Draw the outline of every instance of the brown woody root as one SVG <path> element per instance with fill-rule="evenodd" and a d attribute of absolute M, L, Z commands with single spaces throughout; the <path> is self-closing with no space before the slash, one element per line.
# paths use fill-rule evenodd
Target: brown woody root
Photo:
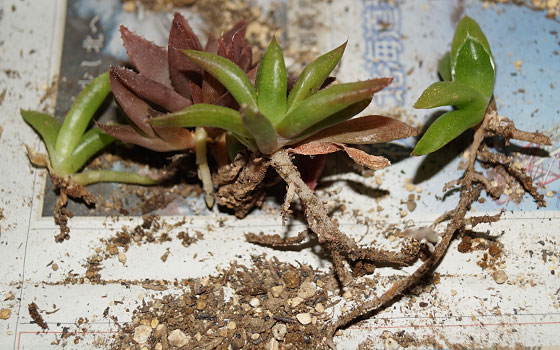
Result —
<path fill-rule="evenodd" d="M 323 203 L 317 198 L 312 190 L 304 183 L 299 172 L 292 162 L 290 156 L 287 151 L 281 149 L 270 156 L 271 165 L 288 185 L 299 197 L 303 206 L 308 227 L 317 237 L 320 243 L 324 245 L 333 259 L 334 268 L 342 284 L 347 285 L 353 281 L 351 272 L 346 268 L 346 258 L 351 261 L 364 260 L 400 266 L 405 266 L 414 262 L 418 252 L 418 248 L 412 248 L 398 253 L 372 248 L 359 247 L 355 241 L 340 231 L 337 224 L 330 219 Z M 258 235 L 248 235 L 247 239 L 251 242 L 271 246 L 284 246 L 300 242 L 305 238 L 303 233 L 294 238 L 283 240 L 278 236 Z M 287 202 L 291 201 L 292 194 L 288 193 Z"/>
<path fill-rule="evenodd" d="M 518 137 L 524 141 L 540 144 L 551 145 L 551 139 L 539 133 L 533 133 L 517 130 L 510 120 L 498 116 L 494 100 L 488 107 L 484 120 L 477 128 L 470 149 L 470 157 L 462 179 L 453 182 L 461 186 L 460 199 L 455 209 L 445 213 L 435 221 L 434 225 L 444 221 L 449 220 L 448 224 L 432 254 L 419 268 L 410 275 L 396 282 L 381 296 L 363 303 L 356 308 L 344 314 L 335 321 L 329 329 L 329 345 L 334 348 L 332 338 L 338 329 L 345 326 L 360 317 L 372 313 L 419 282 L 421 278 L 433 269 L 444 255 L 455 233 L 463 231 L 466 225 L 474 226 L 483 222 L 494 222 L 498 220 L 500 215 L 465 218 L 473 202 L 477 201 L 484 187 L 491 196 L 495 197 L 497 193 L 489 188 L 487 180 L 475 171 L 474 165 L 476 160 L 500 167 L 504 167 L 523 187 L 537 202 L 539 206 L 545 205 L 542 196 L 536 192 L 531 180 L 523 171 L 515 169 L 510 158 L 500 154 L 489 152 L 483 142 L 485 136 L 499 135 L 507 139 Z M 444 188 L 448 187 L 447 183 Z"/>

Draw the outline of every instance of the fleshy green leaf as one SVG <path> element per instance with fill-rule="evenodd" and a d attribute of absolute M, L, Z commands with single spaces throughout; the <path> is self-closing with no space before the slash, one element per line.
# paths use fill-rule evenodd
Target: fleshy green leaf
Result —
<path fill-rule="evenodd" d="M 208 72 L 222 83 L 240 105 L 246 104 L 251 107 L 256 107 L 256 91 L 250 80 L 240 67 L 231 61 L 218 55 L 206 52 L 191 50 L 181 50 L 188 58 Z"/>
<path fill-rule="evenodd" d="M 438 64 L 438 72 L 441 77 L 444 81 L 450 81 L 452 80 L 451 69 L 450 52 L 447 52 L 440 60 Z"/>
<path fill-rule="evenodd" d="M 202 104 L 195 104 L 177 112 L 172 113 L 159 117 L 151 119 L 150 123 L 155 126 L 180 127 L 215 127 L 231 131 L 245 137 L 252 137 L 243 124 L 240 113 L 232 109 L 216 105 Z"/>
<path fill-rule="evenodd" d="M 78 96 L 67 114 L 58 134 L 56 145 L 56 155 L 57 163 L 70 156 L 77 146 L 80 140 L 93 116 L 110 91 L 109 74 L 107 71 L 94 79 Z M 56 163 L 52 165 L 56 168 Z"/>
<path fill-rule="evenodd" d="M 277 139 L 278 137 L 270 121 L 255 108 L 252 108 L 243 106 L 241 113 L 244 124 L 247 129 L 253 136 L 260 151 L 265 154 L 269 154 L 276 150 L 278 147 Z"/>
<path fill-rule="evenodd" d="M 61 168 L 68 167 L 68 173 L 75 173 L 95 154 L 103 148 L 111 143 L 115 140 L 112 136 L 105 134 L 100 128 L 93 128 L 86 132 L 82 137 L 79 144 L 75 149 L 71 156 L 64 160 L 61 164 Z"/>
<path fill-rule="evenodd" d="M 481 44 L 475 41 L 468 39 L 460 48 L 452 72 L 454 80 L 465 84 L 481 92 L 489 100 L 493 93 L 495 76 L 494 64 L 491 55 L 490 57 Z"/>
<path fill-rule="evenodd" d="M 493 92 L 495 76 L 495 65 L 488 41 L 480 27 L 474 20 L 469 17 L 464 17 L 458 24 L 453 38 L 450 61 L 451 71 L 453 80 L 464 83 L 480 91 L 483 95 L 489 99 Z"/>
<path fill-rule="evenodd" d="M 276 123 L 286 113 L 287 99 L 287 76 L 285 64 L 282 51 L 274 37 L 272 41 L 269 45 L 263 58 L 259 63 L 256 81 L 257 93 L 257 104 L 259 109 L 272 123 Z"/>
<path fill-rule="evenodd" d="M 54 163 L 56 141 L 61 126 L 60 122 L 53 117 L 44 113 L 38 112 L 37 111 L 21 110 L 20 112 L 25 121 L 29 124 L 39 133 L 43 140 L 46 146 L 50 159 L 51 163 Z"/>
<path fill-rule="evenodd" d="M 411 155 L 424 155 L 436 151 L 460 135 L 465 131 L 481 122 L 484 116 L 485 109 L 477 111 L 467 110 L 457 110 L 446 113 L 438 118 L 428 129 L 417 144 Z"/>
<path fill-rule="evenodd" d="M 284 141 L 284 145 L 289 145 L 297 143 L 312 136 L 317 133 L 332 126 L 336 126 L 336 125 L 349 119 L 357 115 L 363 111 L 371 102 L 371 98 L 369 98 L 353 104 L 319 122 L 313 125 L 305 130 L 299 135 L 295 138 L 290 139 Z"/>
<path fill-rule="evenodd" d="M 438 82 L 434 83 L 425 90 L 414 105 L 414 108 L 421 109 L 427 109 L 450 105 L 454 106 L 460 109 L 478 110 L 486 107 L 488 100 L 477 90 L 462 83 L 450 81 L 446 81 L 444 82 Z"/>
<path fill-rule="evenodd" d="M 339 62 L 344 52 L 347 42 L 331 51 L 319 57 L 314 61 L 305 67 L 289 94 L 287 104 L 288 112 L 294 109 L 300 103 L 319 89 L 325 80 Z"/>
<path fill-rule="evenodd" d="M 476 21 L 465 15 L 458 24 L 454 34 L 450 56 L 451 65 L 452 71 L 457 62 L 457 57 L 462 46 L 470 39 L 480 44 L 485 52 L 491 57 L 492 57 L 490 46 L 487 39 L 482 30 Z"/>
<path fill-rule="evenodd" d="M 285 138 L 294 138 L 313 125 L 322 121 L 340 111 L 356 103 L 369 98 L 376 92 L 385 87 L 392 79 L 382 78 L 358 82 L 335 85 L 326 89 L 320 91 L 305 100 L 287 114 L 275 128 L 278 134 Z"/>

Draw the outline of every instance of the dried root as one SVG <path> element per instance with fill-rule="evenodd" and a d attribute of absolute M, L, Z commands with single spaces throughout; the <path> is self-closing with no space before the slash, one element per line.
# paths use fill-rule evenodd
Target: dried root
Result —
<path fill-rule="evenodd" d="M 530 177 L 525 174 L 525 169 L 518 169 L 514 167 L 511 157 L 489 151 L 483 143 L 485 136 L 500 136 L 508 140 L 512 138 L 543 145 L 551 145 L 551 140 L 543 134 L 522 131 L 515 128 L 514 124 L 509 119 L 498 116 L 495 104 L 493 100 L 489 106 L 483 121 L 476 129 L 473 140 L 469 150 L 469 158 L 462 178 L 445 184 L 444 191 L 455 186 L 460 186 L 461 190 L 458 204 L 454 209 L 445 213 L 434 221 L 432 227 L 448 220 L 448 222 L 439 242 L 430 256 L 419 268 L 410 275 L 396 282 L 381 296 L 365 302 L 343 315 L 333 323 L 329 329 L 329 345 L 333 345 L 332 338 L 337 330 L 358 318 L 373 312 L 398 296 L 414 285 L 437 264 L 444 255 L 455 233 L 462 233 L 467 225 L 473 227 L 481 223 L 489 223 L 498 221 L 502 213 L 491 216 L 487 215 L 478 217 L 465 218 L 472 204 L 479 199 L 483 187 L 490 196 L 497 198 L 501 195 L 500 189 L 492 187 L 489 180 L 482 174 L 475 171 L 476 159 L 487 166 L 503 169 L 522 185 L 526 192 L 532 196 L 539 206 L 546 205 L 543 196 L 538 193 Z"/>

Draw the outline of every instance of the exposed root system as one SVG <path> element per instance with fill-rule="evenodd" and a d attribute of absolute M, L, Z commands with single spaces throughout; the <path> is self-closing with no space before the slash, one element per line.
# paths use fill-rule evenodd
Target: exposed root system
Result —
<path fill-rule="evenodd" d="M 457 187 L 461 188 L 457 207 L 441 216 L 432 224 L 432 230 L 440 223 L 447 222 L 445 229 L 433 251 L 422 264 L 410 275 L 397 281 L 380 296 L 362 303 L 355 308 L 343 314 L 328 327 L 328 343 L 334 347 L 332 340 L 336 330 L 347 325 L 356 319 L 375 311 L 409 289 L 434 268 L 444 255 L 455 233 L 461 234 L 468 226 L 473 227 L 481 223 L 489 223 L 498 221 L 501 214 L 489 216 L 466 217 L 472 205 L 485 190 L 492 198 L 499 198 L 503 192 L 501 188 L 492 186 L 491 181 L 482 173 L 475 171 L 475 165 L 477 161 L 487 168 L 501 169 L 509 176 L 508 181 L 517 182 L 537 203 L 539 207 L 545 205 L 543 196 L 539 194 L 530 177 L 525 174 L 525 169 L 516 168 L 511 157 L 497 152 L 490 151 L 484 142 L 486 137 L 502 137 L 507 142 L 512 138 L 534 143 L 548 145 L 552 142 L 544 134 L 519 131 L 510 120 L 498 115 L 494 101 L 492 101 L 481 124 L 476 128 L 467 163 L 459 165 L 464 171 L 462 178 L 445 184 L 444 191 Z M 329 218 L 326 208 L 302 180 L 288 153 L 283 149 L 271 155 L 270 164 L 288 185 L 288 193 L 283 208 L 284 213 L 288 211 L 294 192 L 298 195 L 303 207 L 309 230 L 317 236 L 318 240 L 330 254 L 337 276 L 342 285 L 347 286 L 353 282 L 353 275 L 347 263 L 353 266 L 366 264 L 372 272 L 376 265 L 406 266 L 415 262 L 419 255 L 420 247 L 416 246 L 405 248 L 399 253 L 386 251 L 372 247 L 360 247 L 353 239 L 341 232 L 337 224 Z M 283 239 L 277 235 L 272 236 L 251 234 L 246 237 L 250 242 L 273 246 L 286 246 L 301 243 L 310 233 L 305 231 L 294 237 Z"/>

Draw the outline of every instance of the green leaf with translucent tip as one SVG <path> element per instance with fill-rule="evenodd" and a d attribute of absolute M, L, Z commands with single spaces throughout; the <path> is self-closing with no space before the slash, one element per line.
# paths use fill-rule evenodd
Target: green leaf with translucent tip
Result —
<path fill-rule="evenodd" d="M 447 52 L 440 60 L 438 64 L 438 72 L 441 77 L 444 81 L 450 81 L 452 80 L 451 67 L 451 59 L 450 52 Z"/>
<path fill-rule="evenodd" d="M 45 144 L 50 158 L 51 163 L 54 163 L 56 141 L 61 126 L 60 122 L 53 117 L 44 113 L 38 112 L 37 111 L 21 110 L 20 112 L 25 121 L 29 124 L 39 133 Z"/>
<path fill-rule="evenodd" d="M 495 78 L 495 73 L 494 64 L 491 55 L 490 57 L 481 44 L 475 41 L 468 39 L 460 49 L 456 59 L 457 59 L 453 72 L 453 77 L 454 81 L 463 83 L 479 91 L 489 100 L 493 93 Z"/>
<path fill-rule="evenodd" d="M 468 129 L 477 125 L 484 118 L 485 109 L 476 111 L 468 110 L 457 110 L 446 113 L 438 118 L 428 129 L 417 144 L 412 153 L 415 156 L 427 154 L 436 151 L 460 135 Z"/>
<path fill-rule="evenodd" d="M 84 166 L 89 159 L 103 148 L 112 143 L 116 139 L 97 128 L 93 128 L 86 132 L 82 137 L 78 145 L 70 157 L 66 159 L 61 163 L 60 167 L 68 173 L 74 173 Z"/>
<path fill-rule="evenodd" d="M 71 175 L 71 179 L 76 183 L 84 186 L 95 183 L 106 182 L 125 183 L 143 185 L 153 185 L 159 182 L 147 176 L 140 175 L 133 173 L 119 171 L 105 170 L 89 170 L 77 174 Z"/>
<path fill-rule="evenodd" d="M 71 155 L 80 142 L 80 140 L 93 116 L 109 93 L 110 91 L 109 74 L 107 71 L 96 78 L 82 90 L 74 102 L 70 110 L 67 114 L 58 135 L 56 146 L 56 156 L 57 162 L 62 161 Z M 56 163 L 52 166 L 56 168 Z"/>
<path fill-rule="evenodd" d="M 257 104 L 260 112 L 266 116 L 272 123 L 276 123 L 286 113 L 287 99 L 287 76 L 283 53 L 274 37 L 266 51 L 265 55 L 259 63 L 256 80 L 257 96 Z"/>
<path fill-rule="evenodd" d="M 486 37 L 477 23 L 469 17 L 464 17 L 458 24 L 454 35 L 450 57 L 450 64 L 453 80 L 464 83 L 480 91 L 489 100 L 493 92 L 495 76 L 495 65 L 489 43 Z"/>
<path fill-rule="evenodd" d="M 240 105 L 245 104 L 252 107 L 256 107 L 256 91 L 250 80 L 242 69 L 230 60 L 215 54 L 207 52 L 192 50 L 181 50 L 189 59 L 200 66 L 218 80 L 231 94 Z"/>
<path fill-rule="evenodd" d="M 459 82 L 447 81 L 443 82 L 438 82 L 434 83 L 425 90 L 414 105 L 414 108 L 421 109 L 427 109 L 450 105 L 460 109 L 479 110 L 485 108 L 488 102 L 486 98 L 477 90 Z"/>
<path fill-rule="evenodd" d="M 264 154 L 271 154 L 278 148 L 277 135 L 270 121 L 255 108 L 243 106 L 241 110 L 242 118 L 245 126 L 253 136 L 260 151 Z"/>
<path fill-rule="evenodd" d="M 245 137 L 253 137 L 244 126 L 239 112 L 229 108 L 215 105 L 201 103 L 192 105 L 182 110 L 151 119 L 150 122 L 153 126 L 176 127 L 215 127 L 234 132 Z"/>
<path fill-rule="evenodd" d="M 452 43 L 451 53 L 451 69 L 453 70 L 457 63 L 457 57 L 461 48 L 469 39 L 479 43 L 491 58 L 492 55 L 489 43 L 478 23 L 468 16 L 464 16 L 459 22 L 455 31 Z"/>
<path fill-rule="evenodd" d="M 294 138 L 313 125 L 322 121 L 340 111 L 356 103 L 371 97 L 376 92 L 387 86 L 391 79 L 383 78 L 351 83 L 339 84 L 320 91 L 305 100 L 287 114 L 275 127 L 277 133 L 284 138 Z"/>
<path fill-rule="evenodd" d="M 347 42 L 331 51 L 319 57 L 311 63 L 307 65 L 297 80 L 288 97 L 287 106 L 288 112 L 292 110 L 300 103 L 319 89 L 325 80 L 339 62 L 344 52 Z"/>

